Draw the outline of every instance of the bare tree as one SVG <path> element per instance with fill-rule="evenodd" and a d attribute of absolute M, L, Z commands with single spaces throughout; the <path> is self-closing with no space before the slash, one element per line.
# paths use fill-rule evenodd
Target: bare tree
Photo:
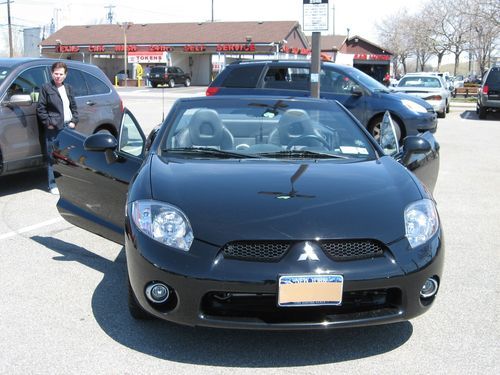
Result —
<path fill-rule="evenodd" d="M 479 70 L 481 74 L 491 65 L 491 54 L 497 48 L 500 37 L 500 2 L 497 0 L 481 0 L 479 1 L 471 1 L 471 5 L 467 10 L 467 15 L 470 20 L 471 31 L 470 46 L 470 54 L 474 55 L 479 64 Z"/>
<path fill-rule="evenodd" d="M 386 18 L 376 25 L 380 42 L 394 53 L 393 60 L 394 73 L 399 71 L 399 65 L 400 63 L 403 69 L 403 74 L 406 74 L 407 70 L 407 66 L 406 61 L 412 53 L 411 41 L 409 36 L 410 34 L 410 23 L 407 17 L 407 11 L 404 8 L 397 13 Z"/>

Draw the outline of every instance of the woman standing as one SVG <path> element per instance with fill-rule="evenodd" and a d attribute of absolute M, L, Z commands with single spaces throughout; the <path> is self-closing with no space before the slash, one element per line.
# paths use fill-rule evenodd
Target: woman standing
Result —
<path fill-rule="evenodd" d="M 78 115 L 77 108 L 72 89 L 70 85 L 64 83 L 67 73 L 67 65 L 63 62 L 56 62 L 51 66 L 52 76 L 52 80 L 42 86 L 37 107 L 37 115 L 41 129 L 45 132 L 46 146 L 46 150 L 48 158 L 48 189 L 53 194 L 59 194 L 54 178 L 52 152 L 54 148 L 54 141 L 61 130 L 65 127 L 74 129 L 78 121 Z"/>

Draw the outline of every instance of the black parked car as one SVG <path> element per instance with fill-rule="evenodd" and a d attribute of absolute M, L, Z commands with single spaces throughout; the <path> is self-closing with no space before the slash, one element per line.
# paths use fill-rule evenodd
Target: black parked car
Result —
<path fill-rule="evenodd" d="M 441 281 L 444 255 L 444 239 L 435 203 L 431 194 L 437 177 L 439 157 L 438 147 L 430 133 L 406 137 L 403 150 L 398 152 L 395 133 L 388 115 L 381 128 L 382 148 L 344 107 L 334 101 L 277 97 L 220 97 L 179 99 L 163 124 L 146 139 L 133 116 L 126 112 L 118 140 L 110 134 L 100 133 L 87 137 L 68 131 L 61 132 L 56 157 L 57 184 L 61 193 L 57 206 L 63 217 L 73 224 L 125 245 L 129 280 L 129 310 L 134 318 L 155 317 L 187 325 L 253 329 L 318 329 L 379 324 L 407 320 L 427 311 L 433 303 Z"/>
<path fill-rule="evenodd" d="M 478 95 L 476 111 L 480 119 L 485 119 L 488 112 L 500 111 L 500 66 L 496 66 L 489 69 L 484 76 L 482 82 L 481 86 L 478 92 Z"/>
<path fill-rule="evenodd" d="M 184 72 L 180 67 L 173 67 L 157 66 L 150 69 L 149 78 L 151 85 L 155 88 L 159 85 L 167 84 L 171 88 L 175 87 L 176 84 L 183 84 L 187 87 L 189 87 L 191 83 L 191 78 L 189 74 Z"/>
<path fill-rule="evenodd" d="M 320 97 L 340 101 L 370 132 L 373 136 L 378 137 L 381 122 L 385 111 L 389 110 L 396 127 L 396 132 L 400 141 L 407 135 L 415 135 L 427 131 L 435 132 L 437 128 L 437 114 L 431 105 L 422 99 L 402 93 L 395 93 L 371 77 L 356 68 L 327 62 L 321 63 L 320 84 Z M 210 85 L 206 91 L 206 95 L 267 95 L 310 96 L 310 60 L 282 60 L 266 61 L 258 60 L 255 61 L 236 62 L 227 66 Z"/>

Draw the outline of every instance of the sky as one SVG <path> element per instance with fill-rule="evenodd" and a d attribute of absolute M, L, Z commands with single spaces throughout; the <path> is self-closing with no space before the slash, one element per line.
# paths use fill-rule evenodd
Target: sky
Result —
<path fill-rule="evenodd" d="M 109 22 L 107 16 L 110 9 L 113 14 L 113 23 L 127 21 L 138 23 L 200 22 L 212 20 L 212 3 L 213 5 L 213 20 L 218 21 L 264 21 L 295 20 L 303 25 L 303 0 L 154 0 L 64 0 L 11 0 L 11 22 L 18 34 L 24 27 L 48 27 L 53 19 L 57 29 L 66 25 L 83 25 Z M 411 13 L 416 12 L 421 1 L 395 0 L 329 0 L 330 16 L 330 34 L 332 30 L 332 8 L 335 7 L 335 33 L 346 35 L 349 27 L 349 35 L 358 35 L 377 44 L 378 38 L 375 23 L 402 8 L 406 8 Z M 5 0 L 0 5 L 0 33 L 7 34 L 7 5 Z M 2 45 L 5 38 L 0 38 Z"/>

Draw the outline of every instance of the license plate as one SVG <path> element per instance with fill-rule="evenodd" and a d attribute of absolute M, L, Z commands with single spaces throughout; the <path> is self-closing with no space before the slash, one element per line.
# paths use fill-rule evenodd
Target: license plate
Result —
<path fill-rule="evenodd" d="M 311 306 L 334 305 L 339 305 L 342 303 L 343 275 L 285 275 L 279 277 L 278 305 L 283 307 L 296 306 Z"/>

